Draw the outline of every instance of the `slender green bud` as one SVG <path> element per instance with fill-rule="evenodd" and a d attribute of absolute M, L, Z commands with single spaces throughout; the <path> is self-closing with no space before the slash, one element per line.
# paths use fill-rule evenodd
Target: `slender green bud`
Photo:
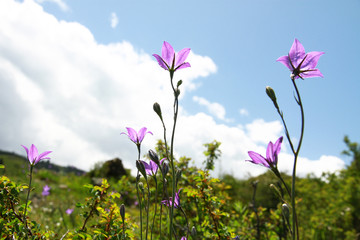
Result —
<path fill-rule="evenodd" d="M 158 165 L 160 165 L 160 163 L 157 153 L 150 149 L 148 153 L 151 160 L 153 161 Z"/>
<path fill-rule="evenodd" d="M 160 119 L 162 119 L 162 114 L 160 105 L 156 102 L 153 104 L 153 110 L 156 112 Z"/>
<path fill-rule="evenodd" d="M 282 195 L 278 187 L 273 184 L 271 184 L 269 185 L 272 190 L 274 191 L 275 195 L 276 195 L 280 198 L 278 199 L 282 199 Z"/>
<path fill-rule="evenodd" d="M 125 219 L 125 208 L 124 204 L 121 204 L 120 209 L 120 214 L 122 218 L 123 223 Z"/>
<path fill-rule="evenodd" d="M 144 189 L 144 186 L 142 182 L 139 182 L 138 186 L 139 186 L 140 189 L 143 193 Z"/>
<path fill-rule="evenodd" d="M 195 226 L 193 226 L 191 230 L 191 235 L 194 239 L 196 237 L 197 233 Z"/>
<path fill-rule="evenodd" d="M 147 177 L 144 165 L 143 164 L 140 160 L 137 160 L 136 162 L 136 166 L 137 168 L 144 177 L 146 180 L 147 178 Z"/>
<path fill-rule="evenodd" d="M 178 87 L 182 84 L 182 80 L 179 80 L 177 83 L 177 87 Z"/>
<path fill-rule="evenodd" d="M 165 176 L 169 171 L 169 167 L 168 162 L 167 164 L 166 162 L 162 164 L 162 174 Z"/>
<path fill-rule="evenodd" d="M 285 202 L 283 205 L 282 203 L 282 212 L 284 216 L 284 217 L 289 224 L 290 211 L 288 206 Z"/>
<path fill-rule="evenodd" d="M 266 89 L 266 93 L 268 96 L 272 101 L 276 109 L 279 109 L 279 106 L 278 106 L 275 92 L 271 87 L 267 86 Z"/>

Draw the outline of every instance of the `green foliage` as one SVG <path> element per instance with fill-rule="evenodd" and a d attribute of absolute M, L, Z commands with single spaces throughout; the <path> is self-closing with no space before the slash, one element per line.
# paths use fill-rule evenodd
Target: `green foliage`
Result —
<path fill-rule="evenodd" d="M 221 151 L 219 148 L 221 144 L 221 143 L 215 140 L 213 142 L 206 144 L 203 145 L 206 147 L 206 151 L 203 152 L 206 157 L 207 157 L 205 161 L 203 162 L 205 165 L 205 170 L 213 170 L 215 162 L 214 161 L 218 159 L 221 155 Z"/>
<path fill-rule="evenodd" d="M 79 175 L 74 172 L 68 173 L 42 168 L 34 168 L 33 181 L 27 212 L 27 231 L 23 220 L 28 178 L 28 162 L 14 155 L 2 155 L 2 162 L 6 168 L 0 169 L 4 175 L 0 179 L 0 239 L 25 239 L 27 235 L 31 239 L 140 239 L 139 209 L 136 196 L 135 177 L 126 174 L 117 180 L 108 181 L 103 179 L 101 185 L 92 185 L 89 175 Z M 181 171 L 181 175 L 177 183 L 177 188 L 184 188 L 180 193 L 180 203 L 181 207 L 174 209 L 174 232 L 179 240 L 183 236 L 188 236 L 188 239 L 232 239 L 238 236 L 243 240 L 282 239 L 289 239 L 289 229 L 285 222 L 281 207 L 282 199 L 289 200 L 275 175 L 270 171 L 256 177 L 241 180 L 229 175 L 224 175 L 220 179 L 212 177 L 208 169 L 203 170 L 194 166 L 191 158 L 181 157 L 175 160 L 176 171 Z M 360 173 L 357 169 L 360 153 L 360 147 L 345 137 L 347 149 L 344 153 L 352 158 L 352 163 L 345 169 L 337 173 L 325 173 L 320 177 L 310 175 L 304 178 L 298 178 L 296 191 L 298 216 L 301 238 L 312 240 L 359 239 L 360 193 Z M 139 179 L 144 187 L 144 192 L 140 192 L 143 213 L 143 234 L 148 212 L 149 218 L 149 233 L 148 238 L 164 240 L 168 239 L 168 208 L 160 203 L 170 195 L 170 189 L 163 193 L 164 187 L 173 185 L 168 173 L 163 178 L 159 170 L 156 178 L 148 176 L 149 192 L 147 192 L 147 183 L 144 178 Z M 208 149 L 205 153 L 206 157 L 220 158 L 219 143 L 215 141 L 205 145 Z M 160 157 L 167 155 L 163 141 L 159 141 L 156 148 Z M 45 184 L 51 187 L 50 196 L 40 195 Z M 123 222 L 120 211 L 121 203 L 125 206 L 125 217 Z M 65 214 L 65 209 L 77 207 L 71 215 Z M 290 176 L 281 174 L 288 185 L 291 181 Z M 274 191 L 269 185 L 277 186 L 279 192 Z M 191 234 L 192 229 L 196 229 L 196 235 Z M 11 177 L 17 180 L 12 182 Z M 150 205 L 147 207 L 148 198 Z"/>

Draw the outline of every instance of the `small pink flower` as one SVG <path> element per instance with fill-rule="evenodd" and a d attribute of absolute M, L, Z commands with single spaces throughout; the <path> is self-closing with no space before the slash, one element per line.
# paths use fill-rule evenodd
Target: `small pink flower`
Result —
<path fill-rule="evenodd" d="M 175 197 L 174 206 L 176 208 L 180 207 L 180 199 L 179 195 L 182 189 L 181 187 L 177 193 L 175 193 Z M 161 201 L 161 203 L 169 207 L 173 206 L 172 205 L 172 197 L 169 197 L 169 200 L 165 200 Z"/>
<path fill-rule="evenodd" d="M 274 144 L 270 141 L 267 147 L 266 158 L 261 155 L 258 153 L 251 151 L 248 152 L 249 156 L 250 156 L 251 160 L 245 160 L 251 162 L 255 164 L 263 165 L 265 167 L 272 169 L 277 168 L 278 156 L 279 153 L 281 148 L 281 144 L 284 137 L 280 137 Z"/>
<path fill-rule="evenodd" d="M 153 133 L 149 131 L 148 132 L 146 127 L 141 128 L 137 133 L 133 128 L 127 127 L 127 133 L 125 132 L 120 133 L 128 136 L 130 140 L 136 144 L 136 145 L 140 145 L 144 138 L 147 133 L 149 133 L 153 135 Z"/>
<path fill-rule="evenodd" d="M 185 61 L 187 57 L 190 52 L 190 48 L 185 48 L 176 54 L 173 48 L 168 42 L 164 41 L 162 48 L 162 54 L 161 58 L 158 54 L 153 54 L 153 55 L 156 59 L 161 67 L 171 72 L 175 72 L 177 70 L 185 68 L 190 67 L 189 63 Z"/>
<path fill-rule="evenodd" d="M 70 208 L 66 210 L 65 213 L 69 215 L 73 213 L 73 212 L 75 210 Z"/>
<path fill-rule="evenodd" d="M 276 60 L 280 62 L 290 69 L 295 79 L 300 78 L 305 79 L 303 78 L 318 77 L 323 77 L 322 73 L 317 69 L 315 68 L 320 57 L 325 52 L 315 52 L 317 51 L 306 53 L 302 44 L 296 38 L 293 44 L 288 55 L 282 56 Z"/>
<path fill-rule="evenodd" d="M 42 196 L 43 194 L 43 196 L 47 196 L 51 194 L 50 193 L 51 187 L 50 187 L 47 185 L 46 184 L 43 188 Z"/>
<path fill-rule="evenodd" d="M 47 157 L 45 157 L 53 151 L 47 151 L 40 154 L 38 154 L 38 151 L 35 145 L 33 143 L 30 148 L 29 150 L 25 145 L 21 145 L 25 150 L 27 154 L 27 157 L 31 165 L 35 165 L 36 164 L 41 160 L 48 160 L 51 158 Z"/>

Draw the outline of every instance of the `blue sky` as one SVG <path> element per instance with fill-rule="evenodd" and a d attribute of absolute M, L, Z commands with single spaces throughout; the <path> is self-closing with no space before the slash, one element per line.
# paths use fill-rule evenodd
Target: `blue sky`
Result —
<path fill-rule="evenodd" d="M 360 33 L 358 29 L 360 22 L 360 1 L 350 0 L 341 3 L 337 1 L 283 1 L 279 0 L 219 1 L 183 1 L 179 2 L 161 1 L 101 1 L 79 0 L 75 1 L 59 0 L 39 0 L 32 3 L 42 6 L 44 12 L 54 16 L 58 22 L 78 23 L 92 34 L 97 45 L 108 46 L 114 44 L 128 42 L 133 48 L 134 52 L 149 56 L 153 53 L 160 53 L 163 40 L 170 42 L 177 52 L 185 47 L 190 47 L 195 55 L 209 58 L 208 67 L 204 66 L 198 73 L 191 77 L 193 85 L 189 87 L 181 100 L 181 104 L 187 116 L 191 117 L 201 112 L 211 117 L 217 126 L 224 125 L 231 128 L 245 129 L 260 118 L 265 124 L 280 121 L 271 102 L 265 94 L 265 86 L 272 86 L 277 94 L 279 104 L 289 125 L 290 133 L 297 138 L 299 131 L 299 110 L 293 98 L 293 92 L 288 69 L 275 60 L 279 57 L 287 54 L 295 38 L 299 39 L 307 51 L 325 51 L 317 66 L 323 74 L 325 78 L 312 78 L 298 81 L 304 105 L 306 121 L 305 137 L 301 153 L 303 157 L 316 161 L 324 155 L 340 158 L 349 164 L 349 159 L 339 153 L 346 148 L 341 139 L 347 134 L 354 141 L 359 141 L 360 130 L 359 123 L 360 110 L 357 106 L 360 100 L 357 70 L 360 63 L 358 56 L 360 52 Z M 260 151 L 266 148 L 266 142 L 275 140 L 272 134 L 266 135 L 266 130 L 261 141 L 254 141 Z M 222 117 L 210 112 L 215 103 L 217 110 L 227 112 Z M 2 145 L 16 151 L 10 141 L 4 140 Z M 118 23 L 111 26 L 111 16 L 116 16 Z M 115 151 L 102 150 L 112 157 Z M 206 100 L 201 105 L 199 99 Z M 159 75 L 165 79 L 167 75 Z M 216 139 L 223 142 L 228 140 Z M 226 166 L 225 159 L 222 164 Z"/>

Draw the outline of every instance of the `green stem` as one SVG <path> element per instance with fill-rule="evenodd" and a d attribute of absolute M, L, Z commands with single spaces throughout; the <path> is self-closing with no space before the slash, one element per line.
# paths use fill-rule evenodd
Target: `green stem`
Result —
<path fill-rule="evenodd" d="M 147 177 L 146 180 L 148 193 L 147 202 L 146 217 L 146 235 L 145 239 L 147 240 L 148 238 L 148 230 L 149 220 L 149 216 L 150 200 L 150 189 Z"/>
<path fill-rule="evenodd" d="M 154 214 L 152 223 L 151 232 L 151 240 L 152 240 L 152 236 L 155 223 L 155 219 L 157 210 L 157 201 L 158 193 L 157 182 L 156 175 L 154 175 L 155 187 L 155 199 Z M 160 233 L 161 231 L 161 222 L 160 224 Z M 161 220 L 161 216 L 160 214 L 160 218 Z"/>
<path fill-rule="evenodd" d="M 31 189 L 32 178 L 33 166 L 35 165 L 31 164 L 30 167 L 30 171 L 29 178 L 30 176 L 29 183 L 28 191 L 25 205 L 24 217 L 23 220 L 25 224 L 26 231 L 28 231 L 27 220 L 26 221 L 27 208 L 28 204 L 29 196 Z"/>
<path fill-rule="evenodd" d="M 136 186 L 138 202 L 140 210 L 140 239 L 142 240 L 142 202 L 140 197 L 138 184 L 139 178 L 138 179 L 139 173 L 139 169 L 137 172 L 136 182 Z M 141 151 L 140 149 L 140 145 L 137 145 L 138 153 L 138 160 L 140 160 L 140 155 Z"/>
<path fill-rule="evenodd" d="M 299 235 L 298 222 L 296 213 L 295 198 L 295 190 L 296 172 L 296 168 L 298 156 L 301 146 L 303 138 L 304 132 L 304 127 L 305 123 L 304 112 L 302 103 L 299 91 L 295 82 L 295 80 L 293 76 L 292 78 L 292 82 L 296 91 L 297 97 L 297 102 L 300 108 L 301 114 L 301 131 L 298 146 L 294 155 L 294 164 L 292 178 L 292 196 L 291 200 L 293 209 L 293 230 L 294 234 L 296 229 L 297 240 L 298 239 L 299 240 Z M 294 235 L 292 239 L 295 239 Z"/>
<path fill-rule="evenodd" d="M 170 240 L 172 239 L 173 214 L 174 210 L 174 203 L 176 188 L 175 182 L 176 180 L 174 163 L 173 150 L 174 142 L 175 130 L 177 121 L 178 109 L 178 95 L 177 91 L 174 87 L 173 83 L 173 79 L 174 71 L 170 71 L 170 74 L 171 86 L 173 90 L 175 98 L 174 101 L 174 121 L 173 126 L 171 139 L 170 154 L 170 161 L 172 172 L 172 202 L 170 210 L 170 221 L 169 225 L 170 231 L 169 230 L 170 236 Z"/>

